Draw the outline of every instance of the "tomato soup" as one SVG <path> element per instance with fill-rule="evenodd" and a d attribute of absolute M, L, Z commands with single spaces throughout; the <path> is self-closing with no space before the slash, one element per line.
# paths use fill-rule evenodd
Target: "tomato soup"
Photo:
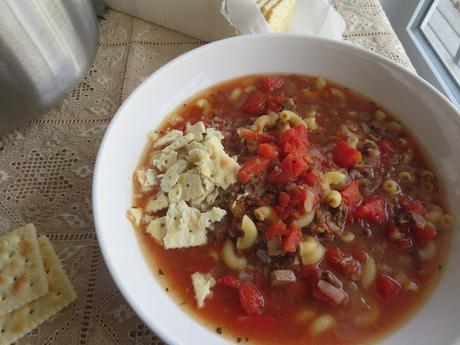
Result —
<path fill-rule="evenodd" d="M 407 129 L 386 109 L 352 90 L 322 78 L 299 75 L 257 75 L 239 78 L 211 88 L 178 107 L 162 126 L 151 133 L 148 146 L 133 179 L 134 190 L 133 207 L 128 213 L 139 234 L 139 240 L 154 274 L 181 306 L 214 331 L 238 343 L 269 344 L 352 344 L 372 342 L 398 327 L 424 303 L 442 271 L 453 221 L 443 197 L 442 185 L 424 153 Z"/>

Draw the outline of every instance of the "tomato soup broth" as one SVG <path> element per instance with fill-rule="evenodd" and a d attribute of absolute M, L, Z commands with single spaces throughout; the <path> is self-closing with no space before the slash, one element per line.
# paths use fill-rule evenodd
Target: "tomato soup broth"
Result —
<path fill-rule="evenodd" d="M 298 75 L 260 75 L 244 77 L 215 86 L 181 105 L 157 130 L 159 137 L 175 129 L 186 131 L 186 126 L 201 121 L 208 128 L 214 128 L 223 134 L 222 144 L 229 156 L 235 157 L 240 166 L 235 184 L 220 192 L 213 203 L 228 213 L 208 231 L 206 244 L 187 248 L 166 249 L 145 230 L 153 217 L 165 217 L 166 209 L 153 212 L 136 227 L 139 240 L 153 273 L 180 305 L 214 331 L 238 343 L 273 344 L 345 344 L 370 343 L 396 328 L 424 303 L 441 273 L 448 249 L 448 241 L 453 222 L 444 202 L 441 184 L 416 141 L 391 114 L 379 105 L 351 90 L 321 78 Z M 191 275 L 197 272 L 209 273 L 215 282 L 202 307 L 198 307 Z M 145 191 L 134 178 L 134 208 L 145 210 L 149 201 L 158 191 L 158 186 Z M 249 248 L 238 249 L 238 239 L 244 237 L 244 216 L 257 228 L 257 239 Z M 228 267 L 222 250 L 229 242 L 237 256 L 246 260 L 243 268 Z M 152 150 L 149 145 L 138 168 L 147 170 L 152 159 Z M 257 127 L 257 119 L 268 114 L 279 122 Z M 272 217 L 260 217 L 263 206 L 271 210 Z M 296 114 L 298 119 L 281 123 L 286 114 Z"/>

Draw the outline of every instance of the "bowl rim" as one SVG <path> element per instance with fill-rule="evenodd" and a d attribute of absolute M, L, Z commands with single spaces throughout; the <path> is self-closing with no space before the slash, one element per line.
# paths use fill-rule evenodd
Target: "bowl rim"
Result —
<path fill-rule="evenodd" d="M 107 144 L 112 133 L 112 129 L 116 127 L 126 108 L 136 99 L 137 95 L 155 79 L 157 75 L 168 69 L 174 68 L 175 65 L 195 55 L 207 50 L 214 49 L 224 46 L 230 42 L 239 42 L 255 40 L 263 40 L 296 39 L 320 42 L 318 43 L 329 45 L 336 45 L 344 48 L 353 50 L 357 53 L 371 58 L 376 62 L 382 63 L 387 65 L 401 73 L 408 79 L 429 90 L 436 97 L 451 111 L 450 116 L 460 116 L 460 110 L 442 93 L 414 72 L 382 55 L 347 41 L 340 41 L 316 36 L 287 33 L 267 33 L 263 34 L 252 34 L 232 37 L 212 42 L 191 50 L 175 58 L 156 70 L 150 75 L 139 85 L 135 89 L 126 99 L 116 112 L 110 122 L 105 132 L 97 153 L 92 182 L 92 197 L 93 213 L 96 235 L 103 258 L 109 272 L 118 289 L 124 298 L 139 317 L 156 335 L 169 344 L 176 345 L 180 345 L 176 338 L 167 333 L 142 311 L 137 308 L 137 304 L 126 286 L 120 276 L 116 274 L 114 266 L 110 259 L 110 252 L 109 237 L 104 235 L 101 223 L 101 216 L 97 207 L 97 201 L 99 197 L 98 181 L 103 177 L 100 173 L 102 162 L 107 150 Z"/>

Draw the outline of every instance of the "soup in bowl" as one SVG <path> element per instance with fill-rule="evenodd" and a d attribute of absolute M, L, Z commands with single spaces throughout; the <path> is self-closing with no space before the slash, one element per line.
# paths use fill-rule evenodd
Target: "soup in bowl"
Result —
<path fill-rule="evenodd" d="M 105 258 L 118 286 L 141 317 L 168 342 L 189 344 L 234 342 L 264 344 L 287 343 L 340 344 L 373 342 L 388 336 L 383 342 L 404 344 L 410 338 L 422 343 L 454 343 L 457 337 L 455 289 L 460 282 L 448 248 L 459 244 L 454 228 L 455 202 L 458 198 L 455 147 L 459 132 L 458 113 L 446 100 L 419 78 L 378 56 L 343 43 L 285 35 L 270 35 L 231 39 L 206 46 L 181 57 L 161 69 L 135 91 L 115 117 L 101 147 L 95 176 L 94 201 L 98 235 Z M 427 321 L 441 333 L 421 335 Z M 391 334 L 412 316 L 406 326 Z"/>

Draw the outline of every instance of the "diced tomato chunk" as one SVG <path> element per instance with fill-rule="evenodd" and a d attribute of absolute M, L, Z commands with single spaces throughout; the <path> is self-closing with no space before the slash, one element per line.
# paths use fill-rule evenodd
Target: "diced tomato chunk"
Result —
<path fill-rule="evenodd" d="M 240 285 L 240 281 L 235 277 L 231 275 L 226 275 L 219 278 L 218 277 L 217 284 L 218 284 L 234 288 L 239 289 Z"/>
<path fill-rule="evenodd" d="M 296 225 L 292 224 L 291 223 L 287 229 L 287 233 L 285 237 L 283 238 L 282 247 L 284 252 L 289 253 L 295 253 L 302 239 L 302 234 L 300 230 Z"/>
<path fill-rule="evenodd" d="M 259 157 L 253 157 L 246 161 L 243 165 L 239 171 L 237 177 L 238 181 L 242 184 L 246 184 L 250 182 L 253 178 L 265 172 L 267 168 L 270 161 L 267 159 Z"/>
<path fill-rule="evenodd" d="M 265 303 L 265 300 L 263 295 L 254 285 L 246 281 L 241 283 L 239 290 L 240 303 L 245 311 L 250 315 L 258 315 L 262 314 Z"/>
<path fill-rule="evenodd" d="M 278 76 L 266 76 L 268 77 L 264 77 L 261 81 L 262 86 L 265 91 L 273 91 L 282 87 L 285 83 L 285 78 Z"/>
<path fill-rule="evenodd" d="M 242 329 L 253 330 L 255 329 L 262 332 L 271 332 L 276 328 L 277 322 L 276 318 L 266 315 L 246 315 L 244 316 L 239 316 L 236 320 L 238 324 Z"/>
<path fill-rule="evenodd" d="M 424 246 L 434 238 L 437 236 L 437 230 L 430 224 L 426 224 L 425 226 L 421 227 L 414 226 L 413 229 L 415 240 L 419 246 Z"/>
<path fill-rule="evenodd" d="M 383 224 L 387 220 L 386 203 L 385 199 L 380 195 L 374 194 L 369 197 L 357 208 L 355 213 L 355 217 L 359 219 L 365 220 L 369 222 L 379 224 Z"/>
<path fill-rule="evenodd" d="M 259 91 L 256 91 L 250 94 L 249 94 L 245 102 L 242 107 L 243 112 L 249 115 L 258 115 L 262 114 L 265 110 L 266 106 L 266 97 L 263 93 Z"/>
<path fill-rule="evenodd" d="M 363 264 L 367 261 L 368 257 L 368 253 L 363 250 L 359 249 L 353 249 L 351 253 L 353 258 L 354 258 L 360 262 L 362 264 Z"/>
<path fill-rule="evenodd" d="M 287 234 L 287 225 L 281 220 L 279 220 L 274 223 L 270 225 L 267 229 L 265 234 L 268 239 L 277 237 L 281 237 Z"/>
<path fill-rule="evenodd" d="M 307 171 L 301 177 L 302 181 L 303 181 L 310 186 L 314 186 L 318 184 L 319 182 L 319 177 L 312 173 Z"/>
<path fill-rule="evenodd" d="M 353 180 L 355 181 L 350 182 L 341 192 L 342 197 L 347 205 L 351 210 L 353 210 L 361 203 L 362 199 L 362 198 L 359 187 L 359 181 Z"/>
<path fill-rule="evenodd" d="M 309 145 L 307 128 L 303 125 L 297 125 L 297 126 L 288 130 L 282 134 L 279 140 L 280 145 L 284 152 L 287 153 L 305 152 Z"/>
<path fill-rule="evenodd" d="M 384 301 L 388 301 L 394 298 L 399 293 L 401 289 L 401 285 L 395 280 L 391 277 L 385 274 L 378 274 L 375 283 L 376 290 L 378 294 Z"/>
<path fill-rule="evenodd" d="M 352 167 L 358 163 L 362 160 L 361 152 L 349 145 L 346 141 L 342 140 L 332 149 L 332 153 L 334 161 L 338 166 L 344 168 L 348 168 Z"/>
<path fill-rule="evenodd" d="M 387 225 L 386 230 L 386 234 L 389 242 L 393 245 L 399 249 L 406 250 L 412 247 L 412 239 L 406 235 L 407 234 L 401 232 L 399 228 L 394 224 L 391 222 Z"/>
<path fill-rule="evenodd" d="M 291 181 L 295 180 L 297 178 L 309 169 L 307 164 L 301 155 L 291 153 L 282 160 L 281 166 L 282 172 L 288 176 Z"/>
<path fill-rule="evenodd" d="M 406 195 L 401 195 L 399 199 L 399 201 L 401 205 L 406 212 L 413 212 L 421 215 L 424 216 L 426 215 L 427 211 L 423 204 L 420 200 L 413 200 L 409 197 Z"/>
<path fill-rule="evenodd" d="M 272 143 L 276 141 L 276 139 L 274 136 L 264 133 L 257 133 L 256 137 L 256 141 L 260 143 Z"/>
<path fill-rule="evenodd" d="M 267 176 L 267 181 L 273 184 L 282 185 L 287 184 L 294 181 L 305 172 L 309 169 L 308 165 L 305 161 L 302 155 L 291 153 L 286 156 L 281 163 L 281 166 L 276 168 L 271 172 Z"/>
<path fill-rule="evenodd" d="M 300 269 L 299 276 L 300 280 L 305 284 L 306 289 L 309 294 L 312 294 L 313 290 L 313 289 L 317 284 L 321 277 L 321 271 L 318 267 L 317 265 L 306 265 L 308 266 L 304 266 Z"/>
<path fill-rule="evenodd" d="M 289 204 L 290 200 L 290 196 L 289 194 L 285 192 L 281 192 L 278 197 L 278 205 L 281 207 L 285 207 Z"/>
<path fill-rule="evenodd" d="M 268 95 L 267 98 L 266 106 L 268 111 L 273 111 L 277 112 L 281 111 L 284 100 L 285 102 L 286 97 L 282 95 Z"/>
<path fill-rule="evenodd" d="M 360 262 L 351 256 L 345 256 L 341 249 L 337 247 L 332 247 L 334 248 L 329 248 L 326 252 L 326 261 L 329 266 L 333 269 L 340 273 L 344 274 L 350 277 L 354 280 L 358 279 L 361 272 L 361 266 Z"/>
<path fill-rule="evenodd" d="M 390 140 L 386 138 L 384 138 L 380 140 L 378 145 L 382 153 L 394 153 L 396 152 Z"/>
<path fill-rule="evenodd" d="M 277 160 L 279 156 L 279 149 L 276 145 L 267 143 L 263 143 L 259 145 L 258 152 L 258 156 L 271 160 Z"/>

